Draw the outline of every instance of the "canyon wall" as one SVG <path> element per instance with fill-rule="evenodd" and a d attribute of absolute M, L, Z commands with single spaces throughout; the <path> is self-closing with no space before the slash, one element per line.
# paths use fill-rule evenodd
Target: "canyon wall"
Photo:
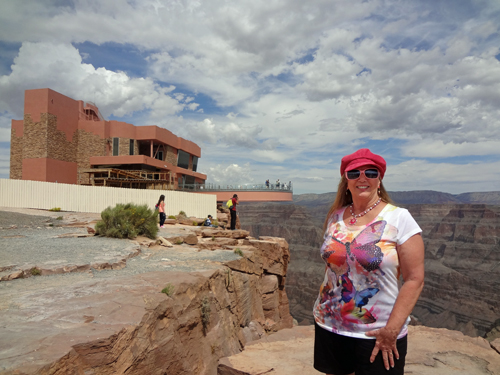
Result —
<path fill-rule="evenodd" d="M 500 318 L 500 304 L 497 299 L 500 292 L 500 231 L 500 206 L 462 204 L 425 204 L 421 205 L 406 205 L 423 230 L 423 235 L 426 251 L 426 268 L 425 287 L 412 315 L 425 326 L 457 330 L 471 336 L 483 336 L 489 332 L 499 332 L 495 328 L 496 320 Z M 240 216 L 241 226 L 255 236 L 268 234 L 285 238 L 289 242 L 291 257 L 287 277 L 287 288 L 291 314 L 300 324 L 312 323 L 312 307 L 323 277 L 324 264 L 318 253 L 322 242 L 322 222 L 328 209 L 327 199 L 332 198 L 334 194 L 324 195 L 318 200 L 312 195 L 299 196 L 298 203 L 307 207 L 294 204 L 263 204 L 241 205 Z"/>

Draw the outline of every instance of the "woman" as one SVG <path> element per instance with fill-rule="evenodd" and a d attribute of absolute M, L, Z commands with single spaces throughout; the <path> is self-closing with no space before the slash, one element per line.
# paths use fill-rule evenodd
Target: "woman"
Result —
<path fill-rule="evenodd" d="M 386 162 L 381 156 L 373 154 L 369 149 L 361 149 L 341 159 L 341 177 L 336 198 L 325 220 L 325 232 L 321 255 L 326 264 L 325 277 L 313 310 L 315 321 L 315 343 L 314 366 L 318 371 L 333 375 L 403 374 L 407 343 L 407 326 L 410 314 L 423 288 L 424 276 L 424 247 L 420 228 L 407 210 L 393 206 L 382 182 L 386 169 Z M 404 281 L 403 285 L 398 281 L 401 275 Z"/>
<path fill-rule="evenodd" d="M 159 202 L 158 200 L 157 206 L 159 211 L 160 219 L 160 228 L 164 228 L 164 224 L 166 219 L 165 209 L 165 205 L 164 201 L 165 197 L 164 195 L 160 195 Z"/>

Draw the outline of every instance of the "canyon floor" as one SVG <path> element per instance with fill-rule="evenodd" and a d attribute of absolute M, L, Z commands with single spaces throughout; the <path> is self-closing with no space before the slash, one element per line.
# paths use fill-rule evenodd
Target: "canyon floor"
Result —
<path fill-rule="evenodd" d="M 216 295 L 221 294 L 214 279 L 218 277 L 224 282 L 228 264 L 241 261 L 240 256 L 232 251 L 236 242 L 228 238 L 214 239 L 200 237 L 195 228 L 177 224 L 160 230 L 160 235 L 166 238 L 183 238 L 184 242 L 170 247 L 152 245 L 148 239 L 120 240 L 91 236 L 88 231 L 99 218 L 98 214 L 60 213 L 37 210 L 0 208 L 0 370 L 0 374 L 27 374 L 44 373 L 91 374 L 112 373 L 109 366 L 93 367 L 92 363 L 129 361 L 117 373 L 168 374 L 285 374 L 292 375 L 319 374 L 312 368 L 313 326 L 295 326 L 270 334 L 248 320 L 240 320 L 243 333 L 236 335 L 223 327 L 222 316 L 209 322 L 207 335 L 189 336 L 189 332 L 199 329 L 192 309 L 181 310 L 179 306 L 188 304 L 199 293 L 195 286 L 211 279 L 210 285 L 198 289 Z M 472 338 L 455 331 L 418 326 L 411 327 L 406 373 L 427 375 L 442 374 L 500 374 L 500 339 L 490 343 L 480 337 Z M 195 352 L 214 357 L 215 365 L 202 364 L 195 373 L 184 367 L 176 367 L 159 355 L 145 365 L 140 364 L 146 345 L 149 353 L 161 347 L 160 343 L 151 344 L 156 336 L 167 330 L 174 320 L 179 323 L 179 328 L 163 344 L 192 341 L 184 351 L 175 352 L 175 345 L 171 347 L 171 356 L 185 356 L 188 362 L 197 358 Z M 148 317 L 161 306 L 168 306 L 155 319 L 155 324 L 147 325 Z M 176 290 L 171 298 L 160 290 L 169 284 Z M 197 350 L 200 340 L 212 340 L 207 349 Z M 55 368 L 50 365 L 60 361 L 65 358 L 66 367 Z M 172 318 L 166 323 L 166 311 L 171 311 Z M 252 286 L 249 281 L 241 287 L 246 290 Z M 71 361 L 75 357 L 84 358 L 83 362 Z M 114 353 L 107 347 L 123 351 Z M 184 339 L 177 337 L 185 330 Z M 196 236 L 196 243 L 188 244 Z M 240 311 L 240 317 L 248 313 Z M 117 345 L 121 341 L 128 345 Z"/>

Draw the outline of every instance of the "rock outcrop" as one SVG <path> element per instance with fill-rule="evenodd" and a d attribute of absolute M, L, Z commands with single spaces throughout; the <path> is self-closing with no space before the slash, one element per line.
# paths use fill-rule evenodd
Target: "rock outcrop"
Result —
<path fill-rule="evenodd" d="M 141 253 L 126 260 L 126 268 L 99 270 L 91 266 L 84 272 L 61 273 L 44 276 L 30 274 L 29 278 L 10 279 L 0 282 L 0 374 L 216 374 L 219 358 L 240 352 L 247 343 L 281 329 L 294 326 L 289 311 L 285 285 L 289 254 L 287 241 L 269 237 L 257 239 L 249 237 L 246 231 L 228 232 L 231 236 L 223 236 L 220 230 L 212 229 L 212 237 L 197 227 L 177 225 L 159 230 L 163 238 L 183 238 L 182 243 L 167 247 L 144 239 L 132 245 Z M 81 253 L 82 263 L 100 255 L 85 254 L 86 241 L 100 241 L 100 238 L 65 238 L 74 246 L 67 246 L 58 238 L 41 236 L 49 229 L 39 228 L 25 234 L 22 244 L 26 245 L 32 239 L 39 239 L 27 248 L 14 248 L 21 243 L 7 236 L 18 235 L 10 230 L 0 231 L 6 249 L 20 257 L 36 257 L 40 249 L 50 249 L 50 254 L 58 260 L 75 258 Z M 213 242 L 211 238 L 233 241 L 231 246 L 220 242 L 216 248 L 205 249 L 202 245 Z M 132 243 L 126 240 L 111 240 L 113 249 L 126 248 Z M 38 270 L 46 268 L 37 265 L 44 259 L 32 259 Z M 87 222 L 80 231 L 86 233 Z M 80 229 L 73 227 L 67 230 L 73 232 Z M 194 236 L 196 241 L 187 240 Z"/>
<path fill-rule="evenodd" d="M 406 359 L 405 373 L 423 375 L 463 374 L 472 375 L 500 375 L 500 356 L 484 339 L 465 336 L 459 332 L 421 326 L 415 327 L 409 326 L 408 353 Z M 314 326 L 302 326 L 283 330 L 277 333 L 247 344 L 244 352 L 220 360 L 218 375 L 255 375 L 266 374 L 287 375 L 322 374 L 313 368 Z"/>
<path fill-rule="evenodd" d="M 324 275 L 324 263 L 319 254 L 319 248 L 322 242 L 322 232 L 319 220 L 314 220 L 305 207 L 289 204 L 284 205 L 278 204 L 254 204 L 240 206 L 240 219 L 242 223 L 242 228 L 249 231 L 253 236 L 273 236 L 285 238 L 289 244 L 291 253 L 291 260 L 289 264 L 287 275 L 287 293 L 290 300 L 290 311 L 293 317 L 301 324 L 312 324 L 312 308 Z"/>

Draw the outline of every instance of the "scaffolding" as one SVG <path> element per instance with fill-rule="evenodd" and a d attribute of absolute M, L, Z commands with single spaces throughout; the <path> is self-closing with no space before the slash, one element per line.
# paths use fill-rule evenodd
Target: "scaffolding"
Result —
<path fill-rule="evenodd" d="M 125 170 L 113 168 L 94 168 L 90 169 L 85 169 L 80 172 L 85 173 L 89 173 L 90 186 L 100 186 L 117 187 L 139 189 L 166 190 L 174 190 L 175 186 L 175 173 L 171 173 L 170 171 L 162 172 L 155 172 L 143 170 Z"/>

